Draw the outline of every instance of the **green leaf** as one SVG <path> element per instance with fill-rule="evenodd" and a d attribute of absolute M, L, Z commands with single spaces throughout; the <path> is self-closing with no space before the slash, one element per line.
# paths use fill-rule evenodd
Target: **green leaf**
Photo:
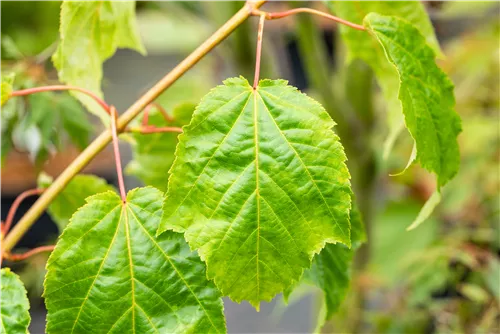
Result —
<path fill-rule="evenodd" d="M 11 272 L 9 268 L 1 268 L 1 298 L 0 305 L 1 321 L 0 334 L 24 334 L 28 333 L 28 327 L 30 322 L 29 303 L 26 290 L 23 284 L 19 278 L 15 273 Z"/>
<path fill-rule="evenodd" d="M 114 187 L 110 185 L 103 179 L 93 175 L 87 175 L 81 174 L 75 176 L 59 195 L 52 201 L 48 208 L 48 212 L 58 227 L 60 232 L 64 230 L 73 214 L 86 203 L 86 198 L 99 193 L 109 191 L 115 191 Z M 43 172 L 39 175 L 38 182 L 38 186 L 42 188 L 47 188 L 52 182 L 52 178 Z"/>
<path fill-rule="evenodd" d="M 163 191 L 167 190 L 165 171 L 169 170 L 174 160 L 174 154 L 177 143 L 178 133 L 170 133 L 166 132 L 164 133 L 146 134 L 134 133 L 130 135 L 133 155 L 133 160 L 126 166 L 126 173 L 137 177 L 147 185 L 155 187 Z M 184 103 L 175 108 L 173 112 L 174 122 L 168 125 L 160 112 L 150 113 L 148 125 L 163 126 L 180 126 L 188 124 L 195 107 L 195 105 L 188 103 Z"/>
<path fill-rule="evenodd" d="M 458 171 L 460 159 L 457 137 L 461 130 L 461 121 L 454 109 L 455 101 L 452 83 L 443 71 L 436 65 L 434 52 L 426 43 L 425 39 L 416 28 L 406 21 L 395 17 L 391 17 L 370 13 L 365 17 L 364 24 L 369 31 L 383 47 L 388 60 L 395 66 L 398 72 L 400 83 L 399 93 L 398 97 L 401 101 L 406 125 L 415 141 L 417 152 L 416 160 L 426 169 L 436 174 L 438 178 L 438 189 L 451 179 Z"/>
<path fill-rule="evenodd" d="M 102 97 L 101 82 L 103 76 L 102 67 L 103 62 L 112 56 L 118 48 L 130 48 L 144 54 L 145 50 L 141 43 L 137 30 L 135 16 L 135 1 L 64 1 L 61 8 L 60 37 L 59 45 L 52 58 L 59 75 L 59 80 L 65 83 L 87 89 Z M 99 116 L 106 125 L 110 118 L 95 101 L 84 94 L 77 92 L 72 92 L 89 110 Z"/>
<path fill-rule="evenodd" d="M 364 61 L 371 67 L 375 74 L 387 104 L 389 134 L 384 144 L 384 157 L 387 158 L 398 136 L 404 128 L 401 103 L 398 99 L 396 93 L 399 89 L 399 76 L 394 66 L 387 61 L 383 48 L 370 35 L 363 31 L 359 31 L 343 25 L 339 27 L 341 36 L 347 47 L 347 61 L 350 62 L 355 59 L 360 59 Z M 419 30 L 436 55 L 442 58 L 442 53 L 430 20 L 422 3 L 418 1 L 330 1 L 328 4 L 332 12 L 345 19 L 355 23 L 362 24 L 364 18 L 368 13 L 373 12 L 384 15 L 400 17 L 408 21 Z"/>
<path fill-rule="evenodd" d="M 7 75 L 2 75 L 1 80 L 1 106 L 3 106 L 9 99 L 12 92 L 12 86 L 14 78 L 14 74 L 11 74 Z"/>
<path fill-rule="evenodd" d="M 233 78 L 227 80 L 204 97 L 196 109 L 191 122 L 180 136 L 171 173 L 160 233 L 168 229 L 185 232 L 185 237 L 192 249 L 197 249 L 201 257 L 207 264 L 207 275 L 214 280 L 221 291 L 236 301 L 247 300 L 258 309 L 260 300 L 268 301 L 299 279 L 304 269 L 309 267 L 313 256 L 327 244 L 339 242 L 350 246 L 349 212 L 351 191 L 343 148 L 332 129 L 334 123 L 324 109 L 315 101 L 290 86 L 283 80 L 262 80 L 255 91 L 244 78 Z"/>
<path fill-rule="evenodd" d="M 206 279 L 205 268 L 195 252 L 191 252 L 180 234 L 169 232 L 155 239 L 156 230 L 160 220 L 163 193 L 151 187 L 134 189 L 128 193 L 126 205 L 115 192 L 106 192 L 88 198 L 86 205 L 77 211 L 64 231 L 48 261 L 44 295 L 48 311 L 47 333 L 198 333 L 225 332 L 225 327 L 222 302 L 218 290 Z"/>

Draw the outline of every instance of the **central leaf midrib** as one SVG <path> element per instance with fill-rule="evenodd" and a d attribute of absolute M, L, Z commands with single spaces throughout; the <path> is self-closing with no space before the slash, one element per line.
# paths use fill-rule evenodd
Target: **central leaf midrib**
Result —
<path fill-rule="evenodd" d="M 260 293 L 259 270 L 259 258 L 260 236 L 260 203 L 259 180 L 259 142 L 258 135 L 259 137 L 258 126 L 259 122 L 258 121 L 257 95 L 257 92 L 255 89 L 252 93 L 254 97 L 254 130 L 255 152 L 255 156 L 256 192 L 257 214 L 257 231 L 256 254 L 256 268 L 257 290 L 257 299 L 259 300 Z"/>

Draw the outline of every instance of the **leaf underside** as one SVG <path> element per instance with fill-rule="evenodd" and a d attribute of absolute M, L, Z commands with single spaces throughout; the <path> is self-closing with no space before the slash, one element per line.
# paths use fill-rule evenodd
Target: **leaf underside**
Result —
<path fill-rule="evenodd" d="M 53 56 L 53 62 L 58 71 L 59 80 L 65 83 L 87 89 L 102 97 L 101 82 L 103 74 L 102 69 L 103 62 L 114 54 L 117 48 L 128 48 L 136 50 L 144 54 L 145 50 L 140 40 L 135 21 L 135 1 L 63 1 L 61 8 L 60 39 L 58 47 Z M 107 124 L 109 117 L 93 99 L 79 92 L 72 92 L 89 110 L 99 116 Z"/>
<path fill-rule="evenodd" d="M 461 130 L 460 118 L 454 109 L 455 102 L 452 83 L 443 71 L 436 65 L 434 51 L 426 44 L 426 40 L 418 30 L 405 20 L 394 17 L 383 16 L 375 13 L 370 13 L 365 17 L 364 24 L 368 30 L 381 44 L 389 61 L 396 67 L 400 82 L 399 94 L 406 125 L 416 143 L 417 154 L 416 158 L 424 168 L 436 174 L 438 178 L 438 187 L 442 186 L 447 182 L 457 173 L 460 160 L 457 137 Z"/>
<path fill-rule="evenodd" d="M 17 275 L 11 272 L 9 268 L 1 268 L 1 283 L 0 318 L 1 323 L 0 330 L 0 334 L 26 334 L 27 332 L 30 321 L 29 308 L 29 303 L 26 290 L 23 284 Z"/>
<path fill-rule="evenodd" d="M 169 229 L 183 232 L 192 249 L 196 249 L 207 265 L 207 276 L 213 279 L 221 291 L 236 301 L 247 300 L 258 309 L 260 300 L 268 301 L 299 279 L 304 269 L 309 267 L 314 254 L 319 252 L 326 244 L 339 242 L 350 246 L 350 231 L 349 216 L 351 192 L 345 154 L 337 136 L 332 131 L 334 123 L 324 109 L 316 102 L 281 80 L 261 80 L 255 92 L 244 78 L 232 78 L 212 90 L 201 102 L 195 111 L 191 122 L 180 136 L 169 182 L 169 189 L 164 206 L 164 213 L 159 232 Z"/>
<path fill-rule="evenodd" d="M 77 211 L 64 231 L 48 261 L 44 295 L 48 311 L 47 333 L 187 333 L 225 332 L 223 309 L 219 293 L 212 283 L 206 280 L 205 267 L 196 254 L 191 252 L 180 234 L 171 232 L 155 237 L 161 214 L 162 192 L 151 187 L 131 190 L 127 196 L 127 203 L 123 204 L 115 192 L 106 192 L 88 198 L 86 205 Z"/>

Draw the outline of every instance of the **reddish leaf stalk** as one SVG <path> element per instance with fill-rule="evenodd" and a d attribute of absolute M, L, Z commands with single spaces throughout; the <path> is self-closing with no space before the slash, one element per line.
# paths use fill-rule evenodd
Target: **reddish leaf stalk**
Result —
<path fill-rule="evenodd" d="M 116 122 L 117 118 L 117 113 L 115 107 L 111 105 L 110 109 L 111 117 L 111 129 L 113 146 L 118 180 L 120 195 L 123 203 L 126 203 L 126 195 L 124 182 L 121 162 L 121 158 L 119 148 L 119 143 L 118 139 Z"/>
<path fill-rule="evenodd" d="M 2 227 L 2 234 L 5 235 L 9 230 L 11 226 L 16 212 L 23 200 L 30 196 L 37 195 L 41 194 L 45 189 L 35 188 L 37 189 L 33 189 L 27 190 L 21 193 L 15 200 L 9 210 L 5 223 Z"/>
<path fill-rule="evenodd" d="M 132 132 L 145 134 L 162 133 L 169 132 L 173 132 L 182 133 L 183 132 L 182 128 L 178 127 L 159 127 L 148 125 L 144 126 L 138 127 L 133 127 L 127 128 L 127 132 Z"/>
<path fill-rule="evenodd" d="M 55 247 L 55 245 L 49 245 L 47 246 L 43 246 L 35 248 L 27 252 L 19 254 L 12 254 L 8 253 L 3 255 L 3 258 L 7 259 L 11 261 L 21 261 L 26 259 L 36 254 L 43 252 L 51 252 Z"/>
<path fill-rule="evenodd" d="M 148 104 L 144 110 L 143 115 L 142 123 L 143 127 L 148 125 L 149 115 L 150 110 L 154 107 L 158 109 L 163 116 L 165 120 L 169 123 L 173 122 L 173 119 L 160 104 L 153 102 L 149 104 Z"/>
<path fill-rule="evenodd" d="M 260 16 L 257 39 L 256 58 L 255 72 L 253 86 L 254 91 L 257 87 L 259 79 L 260 73 L 261 54 L 262 52 L 262 45 L 264 26 L 265 20 L 266 18 L 264 13 L 263 12 Z"/>
<path fill-rule="evenodd" d="M 86 89 L 79 87 L 75 86 L 63 85 L 54 85 L 52 86 L 44 86 L 15 91 L 11 92 L 11 96 L 23 96 L 41 92 L 56 91 L 62 91 L 73 90 L 78 91 L 87 95 L 93 99 L 110 115 L 110 107 L 107 103 L 92 92 Z"/>
<path fill-rule="evenodd" d="M 265 18 L 269 20 L 277 19 L 300 13 L 308 13 L 320 16 L 355 29 L 363 31 L 367 29 L 363 26 L 354 23 L 340 18 L 317 10 L 309 8 L 295 8 L 297 9 L 286 10 L 288 11 L 270 13 L 256 9 L 252 10 L 252 15 L 259 16 L 265 15 Z"/>

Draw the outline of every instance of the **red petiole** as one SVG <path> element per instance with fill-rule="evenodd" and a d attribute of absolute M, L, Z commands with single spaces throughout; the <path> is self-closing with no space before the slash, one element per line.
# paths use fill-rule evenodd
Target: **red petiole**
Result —
<path fill-rule="evenodd" d="M 52 86 L 44 86 L 15 91 L 11 92 L 11 96 L 23 96 L 41 92 L 56 91 L 66 91 L 71 90 L 78 91 L 87 95 L 93 99 L 110 115 L 110 107 L 105 101 L 100 98 L 94 93 L 86 89 L 79 87 L 75 86 L 63 85 L 54 85 Z"/>
<path fill-rule="evenodd" d="M 256 9 L 252 10 L 252 15 L 259 16 L 264 15 L 266 19 L 270 20 L 282 18 L 293 15 L 301 13 L 308 13 L 320 16 L 358 30 L 363 31 L 367 29 L 365 27 L 340 18 L 314 9 L 308 8 L 295 8 L 297 9 L 286 10 L 288 11 L 270 13 Z"/>

